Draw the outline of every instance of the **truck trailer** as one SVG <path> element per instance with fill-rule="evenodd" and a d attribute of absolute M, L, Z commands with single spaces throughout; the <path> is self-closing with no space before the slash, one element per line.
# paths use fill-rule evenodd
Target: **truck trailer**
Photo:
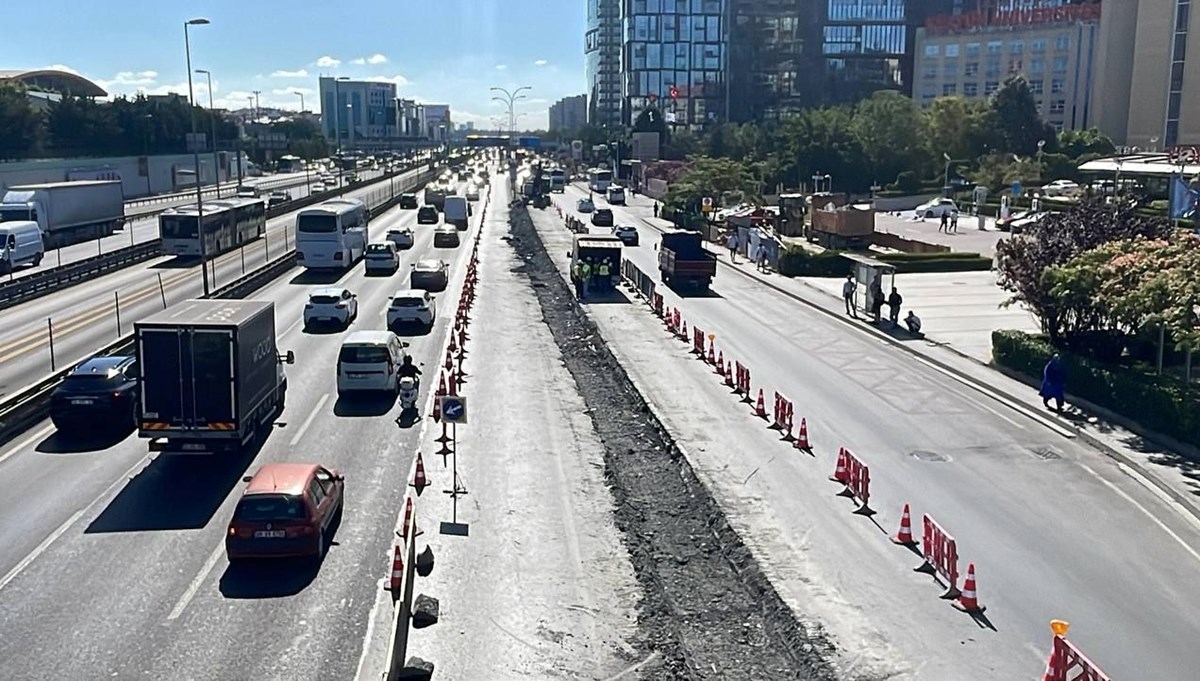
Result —
<path fill-rule="evenodd" d="M 28 221 L 37 223 L 42 231 L 44 244 L 49 249 L 110 235 L 125 222 L 122 182 L 97 180 L 34 184 L 10 187 L 0 202 L 0 222 Z"/>
<path fill-rule="evenodd" d="M 265 437 L 274 418 L 283 410 L 288 382 L 282 365 L 294 363 L 294 353 L 279 354 L 276 344 L 274 303 L 265 301 L 208 299 L 184 301 L 135 324 L 135 346 L 142 377 L 139 436 L 150 439 L 150 451 L 199 454 L 239 450 L 258 437 Z"/>
<path fill-rule="evenodd" d="M 700 233 L 686 230 L 673 230 L 663 233 L 658 251 L 660 275 L 664 284 L 672 288 L 691 288 L 707 292 L 717 269 L 716 256 L 705 249 Z"/>

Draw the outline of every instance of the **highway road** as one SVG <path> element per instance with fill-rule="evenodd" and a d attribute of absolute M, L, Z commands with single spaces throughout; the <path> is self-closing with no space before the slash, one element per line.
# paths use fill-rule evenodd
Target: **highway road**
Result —
<path fill-rule="evenodd" d="M 49 319 L 53 324 L 55 366 L 60 368 L 91 354 L 93 350 L 130 331 L 133 321 L 176 302 L 201 295 L 203 291 L 201 273 L 196 261 L 167 256 L 118 270 L 10 308 L 3 312 L 4 325 L 0 329 L 0 395 L 10 393 L 51 373 L 50 330 Z M 210 260 L 211 285 L 218 287 L 295 247 L 295 212 L 271 219 L 264 238 Z M 349 194 L 375 204 L 390 196 L 392 189 L 387 182 L 375 186 L 358 189 Z M 407 182 L 419 176 L 419 171 L 413 170 L 403 176 Z M 120 329 L 116 312 L 118 299 L 120 303 Z M 398 177 L 396 191 L 402 186 Z"/>
<path fill-rule="evenodd" d="M 840 637 L 844 650 L 865 655 L 886 649 L 880 672 L 920 680 L 961 679 L 986 669 L 990 678 L 1032 678 L 1041 671 L 1050 642 L 1047 621 L 1057 617 L 1072 622 L 1071 637 L 1115 679 L 1193 679 L 1200 657 L 1193 638 L 1200 629 L 1200 585 L 1192 577 L 1200 566 L 1200 523 L 1046 417 L 986 396 L 941 370 L 883 343 L 842 319 L 835 319 L 722 265 L 710 296 L 681 299 L 667 292 L 668 305 L 681 304 L 689 324 L 715 334 L 726 357 L 749 363 L 755 388 L 764 387 L 769 412 L 774 388 L 796 401 L 796 419 L 807 417 L 819 450 L 815 459 L 793 453 L 743 405 L 736 405 L 707 366 L 688 358 L 679 342 L 663 341 L 662 326 L 639 305 L 590 305 L 590 309 L 629 370 L 668 417 L 669 425 L 692 451 L 758 558 L 777 574 L 776 589 Z M 915 557 L 890 543 L 881 531 L 895 532 L 901 505 L 912 502 L 915 518 L 928 511 L 959 539 L 960 573 L 974 561 L 991 631 L 939 601 L 934 585 L 911 572 Z M 828 480 L 838 445 L 859 453 L 870 466 L 876 525 L 855 515 Z M 642 246 L 626 249 L 626 256 L 657 280 L 657 232 L 640 220 L 649 215 L 649 201 L 639 197 L 631 207 L 615 207 L 616 222 L 638 225 Z M 557 202 L 570 210 L 585 191 L 574 186 Z M 546 246 L 556 258 L 571 236 L 555 226 L 558 242 Z M 558 221 L 552 211 L 534 211 L 540 224 Z"/>
<path fill-rule="evenodd" d="M 160 237 L 157 213 L 173 205 L 194 204 L 194 193 L 189 202 L 186 198 L 127 209 L 126 215 L 154 213 L 145 217 L 134 217 L 127 222 L 122 230 L 102 239 L 95 239 L 48 251 L 40 266 L 28 266 L 17 269 L 3 280 L 10 281 L 60 266 L 124 248 Z M 304 182 L 304 175 L 300 174 L 298 179 L 290 176 L 255 178 L 273 189 L 282 186 L 296 199 L 307 196 L 312 188 Z M 383 171 L 359 171 L 363 178 L 369 180 L 381 176 Z M 221 195 L 226 198 L 232 195 L 232 187 L 229 192 Z M 215 196 L 206 195 L 205 200 L 213 200 Z"/>
<path fill-rule="evenodd" d="M 42 425 L 0 450 L 0 469 L 8 479 L 20 480 L 22 494 L 4 495 L 0 509 L 0 651 L 5 678 L 292 679 L 353 679 L 382 577 L 387 573 L 392 534 L 421 426 L 399 428 L 392 400 L 349 402 L 336 397 L 335 365 L 342 332 L 305 333 L 299 323 L 310 279 L 298 268 L 256 293 L 255 299 L 275 301 L 280 349 L 295 351 L 297 363 L 288 367 L 289 389 L 286 411 L 257 455 L 224 460 L 211 457 L 148 459 L 145 442 L 134 436 L 88 448 L 70 447 Z M 339 469 L 348 478 L 345 515 L 327 557 L 318 568 L 272 564 L 230 569 L 223 553 L 223 535 L 241 489 L 240 476 L 267 461 L 316 461 Z M 371 221 L 371 237 L 380 239 L 391 226 L 412 226 L 417 234 L 416 247 L 404 253 L 400 272 L 390 277 L 364 277 L 362 264 L 332 282 L 358 292 L 361 313 L 350 330 L 383 328 L 389 294 L 407 286 L 408 266 L 418 258 L 437 257 L 451 261 L 454 283 L 439 299 L 446 313 L 457 299 L 471 237 L 478 227 L 479 210 L 461 248 L 433 249 L 431 226 L 415 226 L 415 211 L 394 209 Z M 410 353 L 428 367 L 439 360 L 452 315 L 441 314 L 431 334 L 411 337 Z"/>

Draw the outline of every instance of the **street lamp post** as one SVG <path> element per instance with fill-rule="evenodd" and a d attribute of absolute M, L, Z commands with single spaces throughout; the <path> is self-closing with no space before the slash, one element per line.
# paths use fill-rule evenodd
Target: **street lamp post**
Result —
<path fill-rule="evenodd" d="M 499 87 L 491 87 L 490 91 L 503 93 L 504 97 L 494 97 L 494 99 L 506 104 L 508 113 L 510 133 L 514 132 L 515 128 L 514 105 L 516 101 L 524 98 L 523 92 L 532 90 L 532 86 L 521 86 L 512 91 Z"/>
<path fill-rule="evenodd" d="M 209 104 L 214 166 L 216 197 L 220 199 L 220 179 L 216 130 L 216 115 L 213 100 L 211 77 L 211 72 L 204 69 L 196 69 L 195 73 L 206 75 L 207 81 Z"/>
<path fill-rule="evenodd" d="M 1043 180 L 1043 167 L 1042 165 L 1043 151 L 1046 141 L 1040 139 L 1037 143 L 1037 152 L 1038 174 L 1039 181 Z"/>
<path fill-rule="evenodd" d="M 151 125 L 150 121 L 154 118 L 152 114 L 145 114 L 141 117 L 144 123 L 143 132 L 144 152 L 146 171 L 147 196 L 152 195 L 150 168 L 148 140 Z"/>
<path fill-rule="evenodd" d="M 949 172 L 952 159 L 948 153 L 943 153 L 943 157 L 945 161 L 944 172 L 943 192 L 944 194 L 948 191 L 949 185 Z"/>
<path fill-rule="evenodd" d="M 300 92 L 296 92 L 300 100 L 300 113 L 303 113 L 305 110 L 304 95 Z"/>
<path fill-rule="evenodd" d="M 191 114 L 191 128 L 193 140 L 193 153 L 194 159 L 197 208 L 197 226 L 202 274 L 203 291 L 206 298 L 210 293 L 210 289 L 207 265 L 207 253 L 206 236 L 203 228 L 204 218 L 203 214 L 201 176 L 198 146 L 194 145 L 197 129 L 192 72 L 190 61 L 190 45 L 189 26 L 196 25 L 206 25 L 211 22 L 206 18 L 193 18 L 184 22 L 185 44 L 185 55 L 188 77 L 189 99 L 189 107 Z"/>

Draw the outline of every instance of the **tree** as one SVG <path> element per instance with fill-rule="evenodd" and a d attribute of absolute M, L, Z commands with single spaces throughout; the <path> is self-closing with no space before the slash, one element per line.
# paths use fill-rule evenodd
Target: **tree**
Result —
<path fill-rule="evenodd" d="M 924 127 L 920 111 L 911 99 L 892 91 L 879 91 L 860 103 L 854 113 L 851 131 L 868 162 L 879 176 L 887 178 L 896 177 L 899 172 L 927 164 L 927 158 L 923 155 L 920 143 Z"/>
<path fill-rule="evenodd" d="M 70 97 L 65 97 L 52 106 L 47 121 L 47 128 L 52 146 L 61 154 L 110 154 L 124 151 L 124 137 L 111 107 L 106 103 L 98 103 L 92 100 Z"/>
<path fill-rule="evenodd" d="M 37 147 L 41 123 L 39 115 L 30 106 L 24 87 L 4 85 L 0 87 L 0 159 L 17 158 L 25 157 Z"/>
<path fill-rule="evenodd" d="M 995 148 L 994 119 L 986 103 L 978 100 L 969 100 L 962 97 L 942 97 L 936 99 L 925 113 L 923 136 L 927 153 L 930 158 L 939 159 L 946 153 L 956 160 L 974 159 L 987 153 L 990 148 Z"/>
<path fill-rule="evenodd" d="M 746 200 L 755 200 L 759 198 L 760 184 L 746 164 L 733 159 L 701 156 L 694 158 L 687 170 L 671 183 L 668 192 L 662 200 L 668 215 L 679 217 L 696 215 L 699 211 L 702 197 L 712 197 L 718 205 L 733 205 Z"/>
<path fill-rule="evenodd" d="M 1053 343 L 1068 341 L 1078 335 L 1097 330 L 1100 321 L 1089 301 L 1061 295 L 1053 295 L 1054 276 L 1047 277 L 1047 271 L 1054 267 L 1063 265 L 1085 252 L 1110 242 L 1141 237 L 1156 239 L 1166 237 L 1171 227 L 1166 220 L 1141 216 L 1133 206 L 1125 205 L 1115 207 L 1096 202 L 1084 202 L 1060 213 L 1052 213 L 1027 227 L 1023 237 L 999 241 L 996 248 L 996 267 L 1001 287 L 1013 293 L 1008 303 L 1024 303 L 1038 318 L 1044 331 Z"/>
<path fill-rule="evenodd" d="M 1004 148 L 1000 150 L 1023 155 L 1030 155 L 1038 152 L 1038 141 L 1046 141 L 1045 151 L 1055 151 L 1056 136 L 1052 127 L 1042 121 L 1036 102 L 1025 78 L 1020 75 L 1009 76 L 992 96 L 990 106 L 995 115 L 995 121 Z"/>
<path fill-rule="evenodd" d="M 1086 130 L 1065 130 L 1058 133 L 1057 140 L 1058 151 L 1072 159 L 1076 159 L 1087 154 L 1109 155 L 1115 153 L 1115 147 L 1110 139 L 1096 128 L 1091 128 Z"/>

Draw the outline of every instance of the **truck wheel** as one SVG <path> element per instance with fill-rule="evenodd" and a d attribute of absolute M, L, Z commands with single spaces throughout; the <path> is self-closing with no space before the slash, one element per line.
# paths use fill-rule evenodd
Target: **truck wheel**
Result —
<path fill-rule="evenodd" d="M 33 264 L 35 267 L 39 266 L 43 259 L 44 254 L 40 253 L 33 259 Z"/>

